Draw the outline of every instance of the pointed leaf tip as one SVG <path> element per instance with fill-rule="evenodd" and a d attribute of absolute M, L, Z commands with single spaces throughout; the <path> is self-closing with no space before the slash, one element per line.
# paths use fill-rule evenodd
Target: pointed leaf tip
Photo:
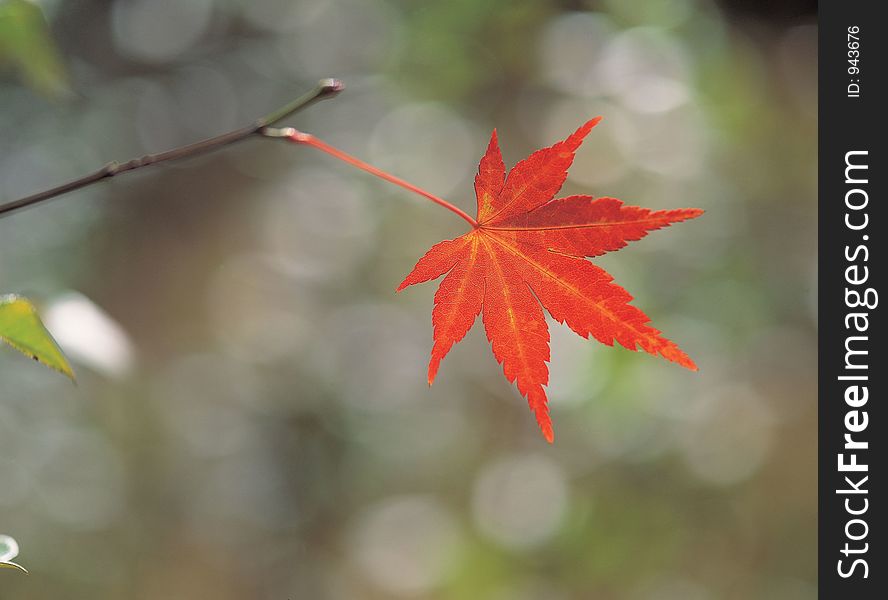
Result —
<path fill-rule="evenodd" d="M 430 360 L 428 368 L 427 377 L 428 385 L 432 386 L 437 374 L 440 364 L 440 359 L 433 356 Z"/>
<path fill-rule="evenodd" d="M 593 128 L 599 124 L 602 119 L 600 115 L 589 120 L 579 127 L 568 139 L 568 141 L 574 141 L 578 146 L 586 136 L 590 133 Z"/>
<path fill-rule="evenodd" d="M 589 129 L 590 130 L 596 126 L 602 121 L 603 117 L 601 116 L 597 116 L 587 121 L 587 122 L 584 126 L 584 127 L 588 127 Z"/>
<path fill-rule="evenodd" d="M 10 561 L 0 561 L 0 568 L 7 569 L 14 569 L 26 574 L 29 574 L 28 570 L 20 564 Z"/>
<path fill-rule="evenodd" d="M 41 321 L 33 304 L 26 299 L 15 295 L 0 296 L 0 342 L 4 342 L 16 350 L 37 361 L 61 373 L 76 382 L 74 372 L 63 353 Z"/>
<path fill-rule="evenodd" d="M 545 439 L 549 444 L 554 444 L 554 433 L 553 429 L 551 425 L 545 428 L 542 428 L 542 432 Z"/>

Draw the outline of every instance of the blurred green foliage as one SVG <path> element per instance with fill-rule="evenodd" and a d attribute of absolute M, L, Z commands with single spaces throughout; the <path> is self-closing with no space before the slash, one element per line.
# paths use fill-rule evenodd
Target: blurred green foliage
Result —
<path fill-rule="evenodd" d="M 36 91 L 55 98 L 68 90 L 65 71 L 48 29 L 40 6 L 28 0 L 0 0 L 0 67 L 12 68 L 18 71 L 26 83 Z"/>

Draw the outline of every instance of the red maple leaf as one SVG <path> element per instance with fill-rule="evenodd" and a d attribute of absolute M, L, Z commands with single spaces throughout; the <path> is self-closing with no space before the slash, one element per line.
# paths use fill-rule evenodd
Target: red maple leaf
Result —
<path fill-rule="evenodd" d="M 592 128 L 600 121 L 600 117 L 588 121 L 567 139 L 533 153 L 506 174 L 495 130 L 475 180 L 477 220 L 462 214 L 474 226 L 471 232 L 435 245 L 424 255 L 397 290 L 446 275 L 435 295 L 433 312 L 434 342 L 427 376 L 431 385 L 443 358 L 467 333 L 480 313 L 496 360 L 502 364 L 505 375 L 527 399 L 545 438 L 552 443 L 554 436 L 544 386 L 548 384 L 549 334 L 543 310 L 586 339 L 589 335 L 611 347 L 615 341 L 634 352 L 639 348 L 695 371 L 697 367 L 687 354 L 649 325 L 649 316 L 630 304 L 632 298 L 606 271 L 585 259 L 619 249 L 653 230 L 703 214 L 698 208 L 657 211 L 625 205 L 616 198 L 579 195 L 553 199 L 564 182 L 576 151 Z"/>

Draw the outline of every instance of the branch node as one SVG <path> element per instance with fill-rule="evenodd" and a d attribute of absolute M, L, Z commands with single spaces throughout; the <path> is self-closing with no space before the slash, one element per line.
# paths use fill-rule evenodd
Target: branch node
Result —
<path fill-rule="evenodd" d="M 289 138 L 299 133 L 297 130 L 291 127 L 280 128 L 266 127 L 260 129 L 259 133 L 265 137 L 276 138 Z"/>

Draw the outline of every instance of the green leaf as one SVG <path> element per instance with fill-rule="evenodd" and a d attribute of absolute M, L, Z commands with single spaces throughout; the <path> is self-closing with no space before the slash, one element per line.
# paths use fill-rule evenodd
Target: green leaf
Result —
<path fill-rule="evenodd" d="M 0 569 L 15 569 L 27 573 L 28 571 L 19 564 L 12 562 L 12 559 L 18 555 L 19 549 L 17 542 L 9 536 L 0 534 Z"/>
<path fill-rule="evenodd" d="M 75 377 L 71 367 L 59 348 L 38 317 L 35 307 L 26 299 L 13 295 L 0 296 L 0 341 L 4 342 L 26 355 L 66 375 L 74 381 Z"/>
<path fill-rule="evenodd" d="M 57 97 L 68 92 L 67 76 L 59 54 L 53 42 L 48 25 L 39 4 L 28 0 L 0 0 L 0 70 L 7 64 L 19 71 L 28 86 L 50 97 Z"/>

